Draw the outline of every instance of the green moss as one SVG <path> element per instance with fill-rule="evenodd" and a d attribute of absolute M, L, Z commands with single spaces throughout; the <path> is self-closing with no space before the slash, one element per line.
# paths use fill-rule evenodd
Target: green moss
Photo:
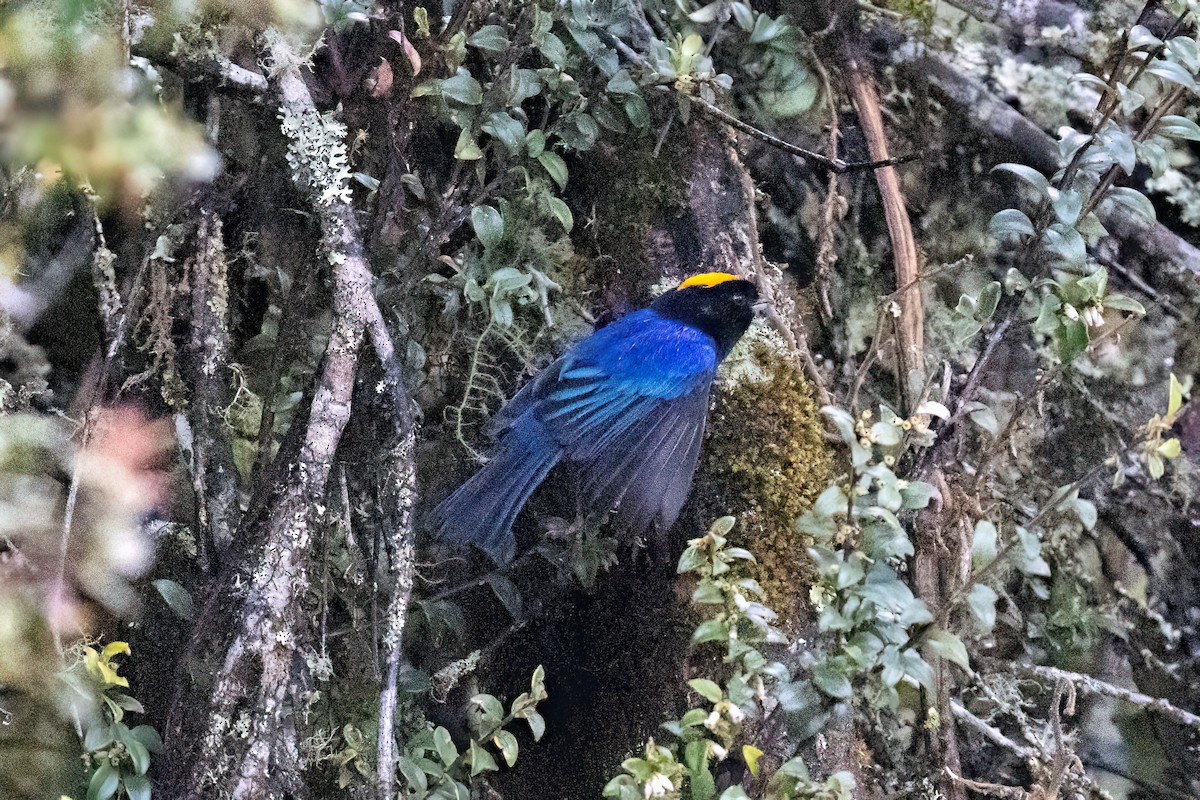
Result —
<path fill-rule="evenodd" d="M 658 267 L 653 256 L 655 243 L 652 234 L 654 229 L 680 217 L 687 207 L 687 184 L 678 164 L 688 162 L 678 150 L 685 145 L 669 138 L 657 157 L 650 146 L 626 146 L 613 152 L 592 154 L 588 161 L 586 199 L 592 213 L 586 223 L 587 233 L 575 237 L 576 249 L 591 249 L 592 272 L 591 279 L 599 285 L 607 285 L 618 274 L 627 285 L 650 285 L 658 276 Z"/>
<path fill-rule="evenodd" d="M 804 548 L 809 542 L 795 530 L 794 520 L 808 508 L 828 482 L 831 466 L 830 457 L 823 439 L 821 417 L 809 386 L 794 363 L 771 344 L 769 336 L 749 337 L 748 352 L 739 359 L 737 351 L 731 356 L 736 372 L 716 398 L 698 484 L 699 501 L 708 515 L 735 514 L 740 522 L 731 537 L 735 543 L 752 551 L 758 560 L 755 576 L 767 592 L 767 604 L 783 613 L 785 622 L 794 618 L 797 606 L 796 573 L 807 561 Z M 752 358 L 758 370 L 747 371 L 743 362 Z"/>

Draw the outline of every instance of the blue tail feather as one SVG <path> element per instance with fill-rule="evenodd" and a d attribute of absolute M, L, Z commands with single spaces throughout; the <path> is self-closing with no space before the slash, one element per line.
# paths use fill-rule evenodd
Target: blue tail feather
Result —
<path fill-rule="evenodd" d="M 484 551 L 497 563 L 505 564 L 512 560 L 516 545 L 512 527 L 526 501 L 562 456 L 563 448 L 530 412 L 519 417 L 504 438 L 499 452 L 478 472 L 434 509 L 431 516 L 431 528 L 438 538 L 451 544 L 472 544 Z"/>

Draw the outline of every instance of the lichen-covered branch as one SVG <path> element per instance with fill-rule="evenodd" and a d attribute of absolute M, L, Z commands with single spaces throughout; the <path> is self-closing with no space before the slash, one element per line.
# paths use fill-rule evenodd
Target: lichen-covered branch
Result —
<path fill-rule="evenodd" d="M 1117 698 L 1143 708 L 1156 711 L 1184 726 L 1200 730 L 1200 716 L 1175 706 L 1163 698 L 1158 698 L 1138 692 L 1120 687 L 1086 674 L 1071 672 L 1048 666 L 1018 664 L 1013 667 L 1018 671 L 1033 675 L 1043 679 L 1068 682 L 1079 691 L 1089 694 L 1098 694 Z"/>
<path fill-rule="evenodd" d="M 305 137 L 323 123 L 293 56 L 281 39 L 274 39 L 271 56 L 278 68 L 274 85 L 282 119 L 299 122 L 284 131 L 296 136 L 290 150 L 303 161 L 293 175 L 312 202 L 321 226 L 323 251 L 333 270 L 333 322 L 299 454 L 289 468 L 266 518 L 260 544 L 250 556 L 248 586 L 240 603 L 239 623 L 212 697 L 200 760 L 193 766 L 185 797 L 280 798 L 299 790 L 299 700 L 297 644 L 311 636 L 312 619 L 300 610 L 309 582 L 312 539 L 309 520 L 312 508 L 323 500 L 334 457 L 349 418 L 360 349 L 366 331 L 370 293 L 370 277 L 355 216 L 341 185 L 340 170 L 334 158 L 320 171 L 320 157 L 330 155 L 329 137 Z M 231 741 L 232 716 L 239 707 L 249 719 L 245 738 Z"/>
<path fill-rule="evenodd" d="M 200 212 L 195 255 L 187 262 L 190 268 L 191 308 L 187 371 L 191 392 L 190 404 L 192 471 L 200 529 L 199 539 L 210 540 L 219 559 L 230 547 L 237 518 L 237 476 L 223 413 L 229 402 L 229 360 L 230 342 L 229 319 L 229 279 L 220 219 L 208 208 Z"/>

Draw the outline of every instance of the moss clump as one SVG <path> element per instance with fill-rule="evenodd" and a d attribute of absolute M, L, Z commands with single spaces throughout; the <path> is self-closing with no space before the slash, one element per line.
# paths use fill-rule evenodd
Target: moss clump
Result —
<path fill-rule="evenodd" d="M 719 394 L 712 413 L 696 495 L 708 515 L 735 514 L 740 522 L 732 536 L 735 543 L 752 551 L 758 560 L 755 576 L 766 590 L 768 604 L 783 613 L 785 623 L 794 622 L 797 604 L 796 573 L 805 562 L 806 539 L 796 531 L 794 523 L 827 485 L 831 468 L 830 457 L 823 439 L 820 414 L 808 385 L 793 362 L 772 344 L 769 334 L 748 335 L 746 359 L 753 359 L 756 370 L 738 369 Z M 736 350 L 730 359 L 735 365 L 741 361 Z"/>

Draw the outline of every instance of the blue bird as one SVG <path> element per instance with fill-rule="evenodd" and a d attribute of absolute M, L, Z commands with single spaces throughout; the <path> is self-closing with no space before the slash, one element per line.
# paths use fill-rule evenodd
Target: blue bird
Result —
<path fill-rule="evenodd" d="M 580 507 L 599 512 L 614 510 L 619 527 L 638 534 L 655 525 L 664 532 L 674 523 L 689 493 L 705 427 L 710 390 L 717 365 L 746 331 L 756 310 L 757 290 L 752 283 L 727 273 L 713 272 L 692 276 L 642 309 L 628 314 L 570 347 L 563 355 L 537 375 L 498 411 L 491 428 L 500 436 L 496 451 L 488 463 L 433 510 L 429 526 L 438 538 L 453 545 L 473 544 L 501 565 L 510 562 L 517 546 L 511 527 L 530 496 L 557 464 L 569 463 L 577 480 L 575 494 Z"/>

